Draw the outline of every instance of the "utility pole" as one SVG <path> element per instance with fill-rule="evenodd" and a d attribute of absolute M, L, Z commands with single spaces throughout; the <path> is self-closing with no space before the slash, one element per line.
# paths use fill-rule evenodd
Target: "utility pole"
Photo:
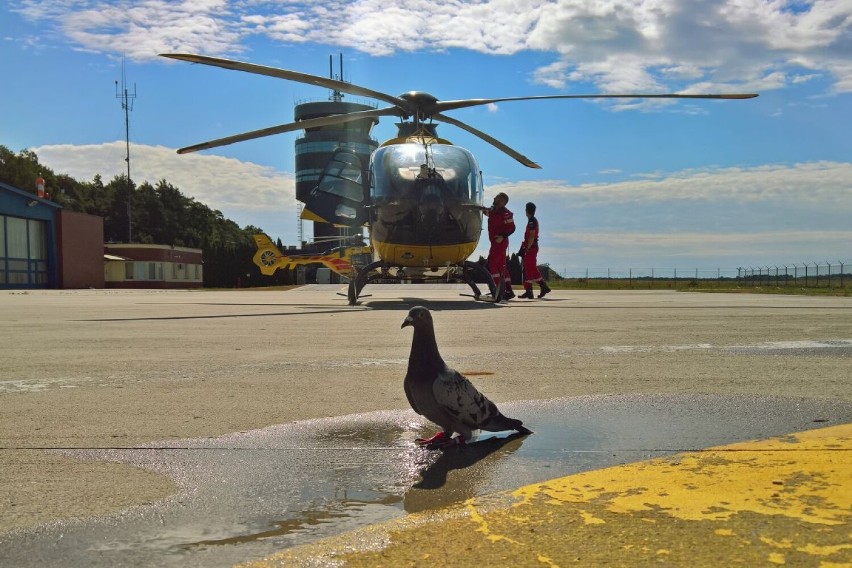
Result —
<path fill-rule="evenodd" d="M 121 88 L 116 80 L 115 82 L 116 92 L 116 98 L 121 100 L 121 105 L 125 115 L 126 155 L 125 159 L 127 170 L 128 196 L 128 200 L 126 205 L 128 217 L 128 244 L 132 242 L 132 213 L 131 209 L 132 189 L 132 185 L 130 171 L 130 156 L 129 133 L 129 112 L 133 110 L 133 102 L 136 97 L 136 86 L 134 83 L 134 90 L 132 94 L 129 93 L 127 88 L 125 70 L 125 61 L 123 57 L 122 65 Z"/>

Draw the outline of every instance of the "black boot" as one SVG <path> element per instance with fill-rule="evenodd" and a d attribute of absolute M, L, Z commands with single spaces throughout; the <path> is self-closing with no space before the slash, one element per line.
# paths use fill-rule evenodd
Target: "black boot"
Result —
<path fill-rule="evenodd" d="M 534 298 L 532 288 L 530 287 L 531 288 L 526 288 L 524 293 L 522 295 L 518 296 L 518 298 L 523 299 L 532 299 Z"/>
<path fill-rule="evenodd" d="M 541 280 L 539 283 L 540 289 L 540 293 L 538 294 L 538 298 L 542 298 L 547 294 L 551 292 L 551 290 L 545 281 Z"/>
<path fill-rule="evenodd" d="M 516 297 L 516 295 L 510 286 L 504 290 L 503 300 L 509 300 Z"/>

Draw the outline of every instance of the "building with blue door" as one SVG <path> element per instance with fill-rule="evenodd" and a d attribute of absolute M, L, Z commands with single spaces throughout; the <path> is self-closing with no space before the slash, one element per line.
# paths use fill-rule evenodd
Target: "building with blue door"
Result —
<path fill-rule="evenodd" d="M 37 195 L 5 183 L 0 182 L 0 289 L 57 288 L 102 288 L 104 284 L 104 262 L 103 219 L 99 216 L 66 210 L 48 198 L 41 198 Z"/>
<path fill-rule="evenodd" d="M 34 194 L 0 182 L 0 288 L 58 288 L 58 259 L 57 236 L 59 214 L 61 206 L 47 199 L 39 198 Z"/>

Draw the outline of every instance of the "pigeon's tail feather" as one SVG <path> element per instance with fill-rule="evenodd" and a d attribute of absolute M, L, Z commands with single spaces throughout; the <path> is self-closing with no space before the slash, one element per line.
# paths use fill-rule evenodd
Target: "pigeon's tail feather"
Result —
<path fill-rule="evenodd" d="M 516 430 L 521 434 L 532 434 L 533 432 L 524 426 L 521 420 L 509 418 L 501 414 L 499 414 L 491 419 L 483 428 L 490 431 Z"/>

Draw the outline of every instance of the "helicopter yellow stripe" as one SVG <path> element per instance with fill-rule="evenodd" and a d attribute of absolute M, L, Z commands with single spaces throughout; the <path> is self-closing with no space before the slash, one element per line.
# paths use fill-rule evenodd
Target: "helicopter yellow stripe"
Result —
<path fill-rule="evenodd" d="M 372 244 L 381 259 L 391 265 L 407 267 L 439 267 L 463 263 L 476 249 L 477 241 L 473 241 L 449 245 L 436 245 L 430 246 L 402 244 L 373 240 Z"/>

